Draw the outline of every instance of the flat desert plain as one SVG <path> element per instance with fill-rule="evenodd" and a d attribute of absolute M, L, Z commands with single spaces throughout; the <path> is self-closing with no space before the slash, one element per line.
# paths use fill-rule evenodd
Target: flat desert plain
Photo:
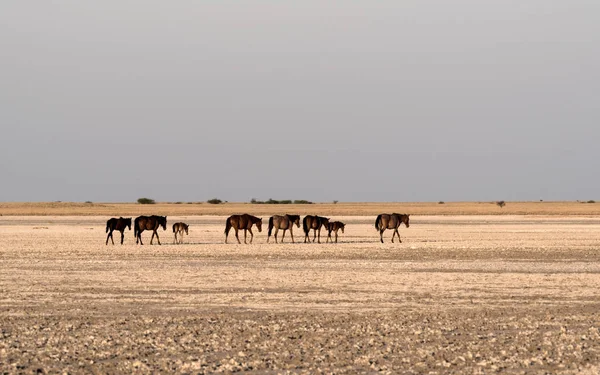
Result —
<path fill-rule="evenodd" d="M 42 216 L 19 215 L 19 211 L 5 213 L 0 218 L 0 373 L 284 373 L 359 373 L 452 374 L 477 373 L 538 374 L 596 374 L 600 369 L 600 217 L 569 211 L 530 215 L 498 214 L 500 208 L 488 205 L 489 212 L 476 215 L 455 215 L 412 214 L 410 228 L 400 227 L 403 243 L 390 243 L 391 231 L 386 231 L 382 245 L 374 226 L 374 216 L 327 205 L 328 215 L 348 223 L 337 244 L 303 243 L 302 229 L 294 228 L 294 245 L 288 233 L 283 244 L 266 243 L 266 224 L 251 245 L 237 245 L 231 232 L 229 245 L 224 243 L 225 210 L 218 215 L 184 213 L 173 208 L 166 231 L 159 230 L 161 245 L 149 245 L 150 233 L 143 232 L 145 246 L 136 246 L 132 231 L 126 231 L 125 244 L 105 245 L 105 224 L 108 216 L 84 216 L 41 212 Z M 182 220 L 191 225 L 183 245 L 173 245 L 172 223 Z M 404 212 L 400 206 L 383 207 L 384 211 Z"/>

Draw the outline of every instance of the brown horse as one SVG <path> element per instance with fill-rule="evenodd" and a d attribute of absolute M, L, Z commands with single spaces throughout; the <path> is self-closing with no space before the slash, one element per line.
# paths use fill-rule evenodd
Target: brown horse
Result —
<path fill-rule="evenodd" d="M 173 223 L 174 243 L 175 244 L 182 244 L 183 242 L 183 238 L 184 232 L 187 236 L 188 235 L 188 231 L 189 225 L 182 222 L 178 222 L 174 224 Z M 179 239 L 178 241 L 177 235 L 179 234 Z"/>
<path fill-rule="evenodd" d="M 244 214 L 242 215 L 233 215 L 228 218 L 226 222 L 225 235 L 226 235 L 225 242 L 227 244 L 227 239 L 229 232 L 232 227 L 235 229 L 235 235 L 237 240 L 239 244 L 241 244 L 240 240 L 238 236 L 238 231 L 243 228 L 244 232 L 244 242 L 246 245 L 247 231 L 249 231 L 251 235 L 250 243 L 252 243 L 253 235 L 251 228 L 255 223 L 260 233 L 262 230 L 262 219 L 248 214 Z"/>
<path fill-rule="evenodd" d="M 402 242 L 399 234 L 398 229 L 401 223 L 404 223 L 407 229 L 409 226 L 409 215 L 403 214 L 394 213 L 392 214 L 381 214 L 377 216 L 375 223 L 375 228 L 380 231 L 380 239 L 383 244 L 383 236 L 382 238 L 383 232 L 387 229 L 395 229 L 392 237 L 392 244 L 394 241 L 394 237 L 397 233 L 400 244 Z"/>
<path fill-rule="evenodd" d="M 282 244 L 285 235 L 285 231 L 289 229 L 292 240 L 292 243 L 294 243 L 293 232 L 292 230 L 295 223 L 298 228 L 300 227 L 300 215 L 291 215 L 287 214 L 283 216 L 275 215 L 269 218 L 268 229 L 268 235 L 267 242 L 268 244 L 272 231 L 274 227 L 275 229 L 274 237 L 277 244 L 277 234 L 279 229 L 283 229 L 282 239 L 281 237 Z"/>
<path fill-rule="evenodd" d="M 342 229 L 341 230 L 343 234 L 344 233 L 345 225 L 343 222 L 337 221 L 333 221 L 335 222 L 329 222 L 325 227 L 328 231 L 328 237 L 326 243 L 330 241 L 330 239 L 333 243 L 333 239 L 332 241 L 331 236 L 332 230 L 335 234 L 335 243 L 339 242 L 338 241 L 338 230 Z"/>
<path fill-rule="evenodd" d="M 161 225 L 165 231 L 166 230 L 167 218 L 166 216 L 159 216 L 153 215 L 151 216 L 140 216 L 135 219 L 134 224 L 134 235 L 136 238 L 136 244 L 140 243 L 140 245 L 143 245 L 142 241 L 141 234 L 144 230 L 152 230 L 153 232 L 150 243 L 151 245 L 155 234 L 159 245 L 160 243 L 159 237 L 157 231 Z"/>
<path fill-rule="evenodd" d="M 107 246 L 109 238 L 114 246 L 113 233 L 114 230 L 118 230 L 121 234 L 121 244 L 123 244 L 124 238 L 124 231 L 126 227 L 131 231 L 131 226 L 132 218 L 126 218 L 121 217 L 117 218 L 112 218 L 107 221 L 106 228 L 106 232 L 108 233 L 106 241 Z"/>
<path fill-rule="evenodd" d="M 324 217 L 308 215 L 303 219 L 303 227 L 305 235 L 304 242 L 310 241 L 309 236 L 309 232 L 311 229 L 314 230 L 313 242 L 314 242 L 318 231 L 318 243 L 320 243 L 320 236 L 321 226 L 325 226 L 329 223 L 329 219 Z"/>

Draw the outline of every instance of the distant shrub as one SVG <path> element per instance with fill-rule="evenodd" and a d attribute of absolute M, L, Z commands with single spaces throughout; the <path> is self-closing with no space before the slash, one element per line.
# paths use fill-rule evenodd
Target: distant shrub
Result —
<path fill-rule="evenodd" d="M 253 197 L 250 201 L 251 204 L 303 204 L 309 204 L 313 202 L 311 202 L 303 200 L 293 200 L 295 201 L 289 200 L 277 200 L 270 198 L 266 201 L 261 201 L 254 198 Z"/>
<path fill-rule="evenodd" d="M 176 204 L 181 204 L 184 202 L 179 201 L 177 202 L 174 203 Z"/>
<path fill-rule="evenodd" d="M 215 198 L 212 199 L 208 200 L 207 199 L 207 203 L 212 204 L 219 204 L 223 203 L 223 201 L 219 199 Z"/>
<path fill-rule="evenodd" d="M 195 202 L 187 202 L 187 204 L 193 204 Z"/>
<path fill-rule="evenodd" d="M 443 201 L 439 201 L 438 204 L 445 204 L 445 202 Z"/>
<path fill-rule="evenodd" d="M 155 204 L 155 200 L 148 198 L 140 198 L 136 201 L 140 204 Z"/>
<path fill-rule="evenodd" d="M 333 200 L 333 204 L 336 204 L 340 201 L 337 200 Z"/>
<path fill-rule="evenodd" d="M 503 201 L 497 201 L 496 204 L 497 205 L 502 208 L 503 207 L 505 206 L 505 201 L 501 200 Z"/>
<path fill-rule="evenodd" d="M 294 200 L 293 203 L 296 204 L 313 204 L 313 202 L 306 200 Z"/>
<path fill-rule="evenodd" d="M 89 201 L 85 201 L 86 204 L 93 204 L 93 202 L 88 200 Z"/>
<path fill-rule="evenodd" d="M 588 200 L 587 203 L 597 203 L 593 200 Z"/>

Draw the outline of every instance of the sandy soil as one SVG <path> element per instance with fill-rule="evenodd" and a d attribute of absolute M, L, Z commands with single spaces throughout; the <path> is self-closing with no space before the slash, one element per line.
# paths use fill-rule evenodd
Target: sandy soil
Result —
<path fill-rule="evenodd" d="M 411 216 L 411 227 L 400 230 L 404 243 L 390 243 L 391 232 L 385 232 L 385 244 L 380 244 L 370 216 L 338 216 L 348 225 L 338 244 L 289 244 L 266 244 L 266 231 L 255 233 L 254 245 L 223 244 L 224 216 L 172 216 L 169 223 L 181 220 L 192 225 L 183 245 L 172 245 L 173 233 L 159 231 L 163 246 L 136 246 L 132 232 L 126 232 L 125 245 L 104 246 L 106 217 L 85 216 L 0 216 L 0 372 L 132 373 L 163 372 L 204 373 L 245 371 L 252 373 L 403 373 L 412 374 L 515 373 L 522 374 L 598 373 L 600 358 L 600 254 L 600 218 L 575 216 L 478 216 Z M 301 230 L 295 227 L 295 240 L 302 242 Z M 150 233 L 144 232 L 144 242 L 149 245 Z"/>

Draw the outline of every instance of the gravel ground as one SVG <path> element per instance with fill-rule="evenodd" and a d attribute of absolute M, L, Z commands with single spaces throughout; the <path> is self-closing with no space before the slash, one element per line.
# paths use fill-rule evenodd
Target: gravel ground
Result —
<path fill-rule="evenodd" d="M 295 243 L 266 244 L 266 231 L 255 233 L 254 245 L 223 244 L 223 216 L 169 217 L 169 223 L 182 220 L 192 224 L 184 245 L 172 245 L 173 233 L 160 231 L 162 246 L 136 246 L 132 232 L 126 232 L 125 245 L 105 246 L 104 217 L 0 217 L 0 373 L 138 373 L 161 372 L 202 373 L 230 372 L 271 373 L 351 373 L 462 374 L 466 373 L 567 374 L 599 372 L 600 284 L 600 219 L 577 217 L 507 216 L 411 216 L 411 227 L 399 229 L 404 242 L 390 244 L 391 232 L 384 233 L 385 243 L 380 244 L 371 217 L 337 217 L 349 225 L 337 244 L 304 244 L 300 229 L 295 228 Z M 144 240 L 148 245 L 150 235 L 144 231 Z"/>

